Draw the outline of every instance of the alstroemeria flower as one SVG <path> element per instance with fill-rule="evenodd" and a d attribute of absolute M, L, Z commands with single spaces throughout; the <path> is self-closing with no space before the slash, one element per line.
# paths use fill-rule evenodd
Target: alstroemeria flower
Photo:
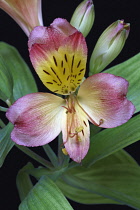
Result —
<path fill-rule="evenodd" d="M 38 26 L 43 25 L 42 15 L 41 6 L 41 0 L 0 0 L 0 8 L 2 9 L 8 14 L 19 24 L 22 29 L 26 34 L 28 37 L 31 31 L 32 31 L 34 27 Z"/>
<path fill-rule="evenodd" d="M 8 119 L 15 125 L 11 135 L 11 138 L 18 144 L 26 146 L 38 146 L 46 144 L 50 142 L 58 136 L 62 130 L 64 146 L 69 155 L 74 161 L 79 162 L 84 158 L 88 151 L 89 147 L 89 138 L 90 134 L 89 127 L 89 121 L 97 126 L 105 128 L 110 128 L 118 126 L 128 121 L 131 117 L 135 109 L 133 104 L 127 100 L 126 95 L 128 86 L 128 82 L 123 78 L 106 73 L 100 73 L 89 77 L 82 83 L 83 78 L 85 73 L 87 56 L 87 48 L 85 40 L 82 34 L 69 24 L 66 20 L 58 18 L 54 20 L 50 27 L 37 26 L 31 33 L 29 39 L 29 49 L 31 61 L 37 73 L 44 84 L 51 91 L 65 96 L 62 98 L 50 93 L 35 93 L 27 95 L 19 99 L 11 106 L 7 112 Z M 77 96 L 75 92 L 80 85 Z"/>

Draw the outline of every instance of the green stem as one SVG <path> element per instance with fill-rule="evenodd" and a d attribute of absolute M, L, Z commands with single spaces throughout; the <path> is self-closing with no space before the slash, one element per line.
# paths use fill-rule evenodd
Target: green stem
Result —
<path fill-rule="evenodd" d="M 69 163 L 68 169 L 69 169 L 79 166 L 80 164 L 76 162 L 73 161 Z"/>
<path fill-rule="evenodd" d="M 51 163 L 40 156 L 28 148 L 23 146 L 17 145 L 16 143 L 16 147 L 26 154 L 27 155 L 31 157 L 32 158 L 46 167 L 52 170 L 53 169 L 54 169 Z"/>
<path fill-rule="evenodd" d="M 33 176 L 37 179 L 40 179 L 40 177 L 46 175 L 51 178 L 51 179 L 55 181 L 56 180 L 68 169 L 66 168 L 61 168 L 57 170 L 51 171 L 47 170 L 49 169 L 43 168 L 39 167 L 41 168 L 37 168 L 26 171 L 31 175 Z"/>
<path fill-rule="evenodd" d="M 70 157 L 69 159 L 69 155 L 64 155 L 62 151 L 63 144 L 62 135 L 61 133 L 58 138 L 58 157 L 59 163 L 61 166 L 62 167 L 66 167 L 68 165 L 69 161 Z"/>
<path fill-rule="evenodd" d="M 60 164 L 62 164 L 64 156 L 63 152 L 62 151 L 62 147 L 63 143 L 62 138 L 62 133 L 60 133 L 58 137 L 58 159 Z"/>
<path fill-rule="evenodd" d="M 63 164 L 62 162 L 62 167 L 66 167 L 69 163 L 70 158 L 69 155 L 64 155 Z"/>
<path fill-rule="evenodd" d="M 0 106 L 0 111 L 5 112 L 6 112 L 8 108 L 7 108 Z"/>
<path fill-rule="evenodd" d="M 0 118 L 0 127 L 3 128 L 6 126 L 2 120 Z"/>
<path fill-rule="evenodd" d="M 58 159 L 56 155 L 52 149 L 49 144 L 47 144 L 43 146 L 43 148 L 45 152 L 54 166 L 55 167 L 59 166 L 58 165 Z"/>

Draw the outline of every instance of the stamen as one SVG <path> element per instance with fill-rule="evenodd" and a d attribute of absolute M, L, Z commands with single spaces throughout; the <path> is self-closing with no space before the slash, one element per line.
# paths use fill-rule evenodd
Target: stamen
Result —
<path fill-rule="evenodd" d="M 82 140 L 78 134 L 77 137 L 78 142 L 82 142 Z"/>
<path fill-rule="evenodd" d="M 102 119 L 99 120 L 99 124 L 96 123 L 89 115 L 82 107 L 79 103 L 77 99 L 77 103 L 79 106 L 88 117 L 93 124 L 97 126 L 101 126 L 99 125 L 103 124 L 104 120 Z"/>
<path fill-rule="evenodd" d="M 78 136 L 78 133 L 82 131 L 83 134 L 83 128 L 84 130 L 83 126 L 81 126 L 76 128 L 75 129 L 75 133 L 69 133 L 70 138 L 73 138 L 74 136 Z"/>
<path fill-rule="evenodd" d="M 81 127 L 77 127 L 75 130 L 75 132 L 79 133 L 80 132 L 84 129 L 83 126 L 79 126 Z"/>
<path fill-rule="evenodd" d="M 67 107 L 63 106 L 61 106 L 67 110 L 66 113 L 66 115 L 69 111 L 70 113 L 70 109 Z"/>
<path fill-rule="evenodd" d="M 65 106 L 61 106 L 67 110 L 66 114 L 67 113 L 69 112 L 70 113 L 75 113 L 76 112 L 74 106 L 73 107 L 69 107 L 69 104 L 67 99 L 65 99 L 67 107 Z"/>
<path fill-rule="evenodd" d="M 99 127 L 102 123 L 103 125 L 104 120 L 102 119 L 100 119 L 99 122 Z"/>
<path fill-rule="evenodd" d="M 64 155 L 68 155 L 68 153 L 66 149 L 67 148 L 62 148 L 62 151 Z"/>

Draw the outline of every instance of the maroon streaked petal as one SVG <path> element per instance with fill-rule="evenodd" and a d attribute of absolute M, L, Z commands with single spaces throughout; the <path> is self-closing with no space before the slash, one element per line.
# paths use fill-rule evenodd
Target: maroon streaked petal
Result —
<path fill-rule="evenodd" d="M 11 137 L 13 141 L 20 145 L 29 146 L 38 146 L 43 145 L 48 143 L 57 137 L 61 131 L 61 124 L 63 116 L 64 110 L 63 106 L 65 101 L 61 98 L 52 94 L 46 93 L 32 93 L 34 94 L 29 94 L 17 100 L 8 110 L 6 114 L 7 118 L 14 124 L 14 128 L 11 134 Z"/>
<path fill-rule="evenodd" d="M 127 100 L 126 96 L 128 88 L 128 83 L 124 78 L 112 75 L 113 74 L 103 73 L 99 73 L 88 78 L 83 82 L 79 90 L 78 95 L 79 102 L 87 114 L 91 122 L 105 128 L 112 128 L 120 125 L 128 121 L 132 116 L 135 110 L 135 108 L 133 104 L 128 100 Z"/>

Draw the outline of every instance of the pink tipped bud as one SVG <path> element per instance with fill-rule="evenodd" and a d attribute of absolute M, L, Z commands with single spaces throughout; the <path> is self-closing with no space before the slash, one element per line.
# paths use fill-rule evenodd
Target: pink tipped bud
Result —
<path fill-rule="evenodd" d="M 98 40 L 96 45 L 93 51 L 90 61 L 90 70 L 91 74 L 100 72 L 101 71 L 110 63 L 116 58 L 121 51 L 124 46 L 126 40 L 129 34 L 130 28 L 130 24 L 128 23 L 124 23 L 124 20 L 118 20 L 110 25 L 101 35 Z"/>

